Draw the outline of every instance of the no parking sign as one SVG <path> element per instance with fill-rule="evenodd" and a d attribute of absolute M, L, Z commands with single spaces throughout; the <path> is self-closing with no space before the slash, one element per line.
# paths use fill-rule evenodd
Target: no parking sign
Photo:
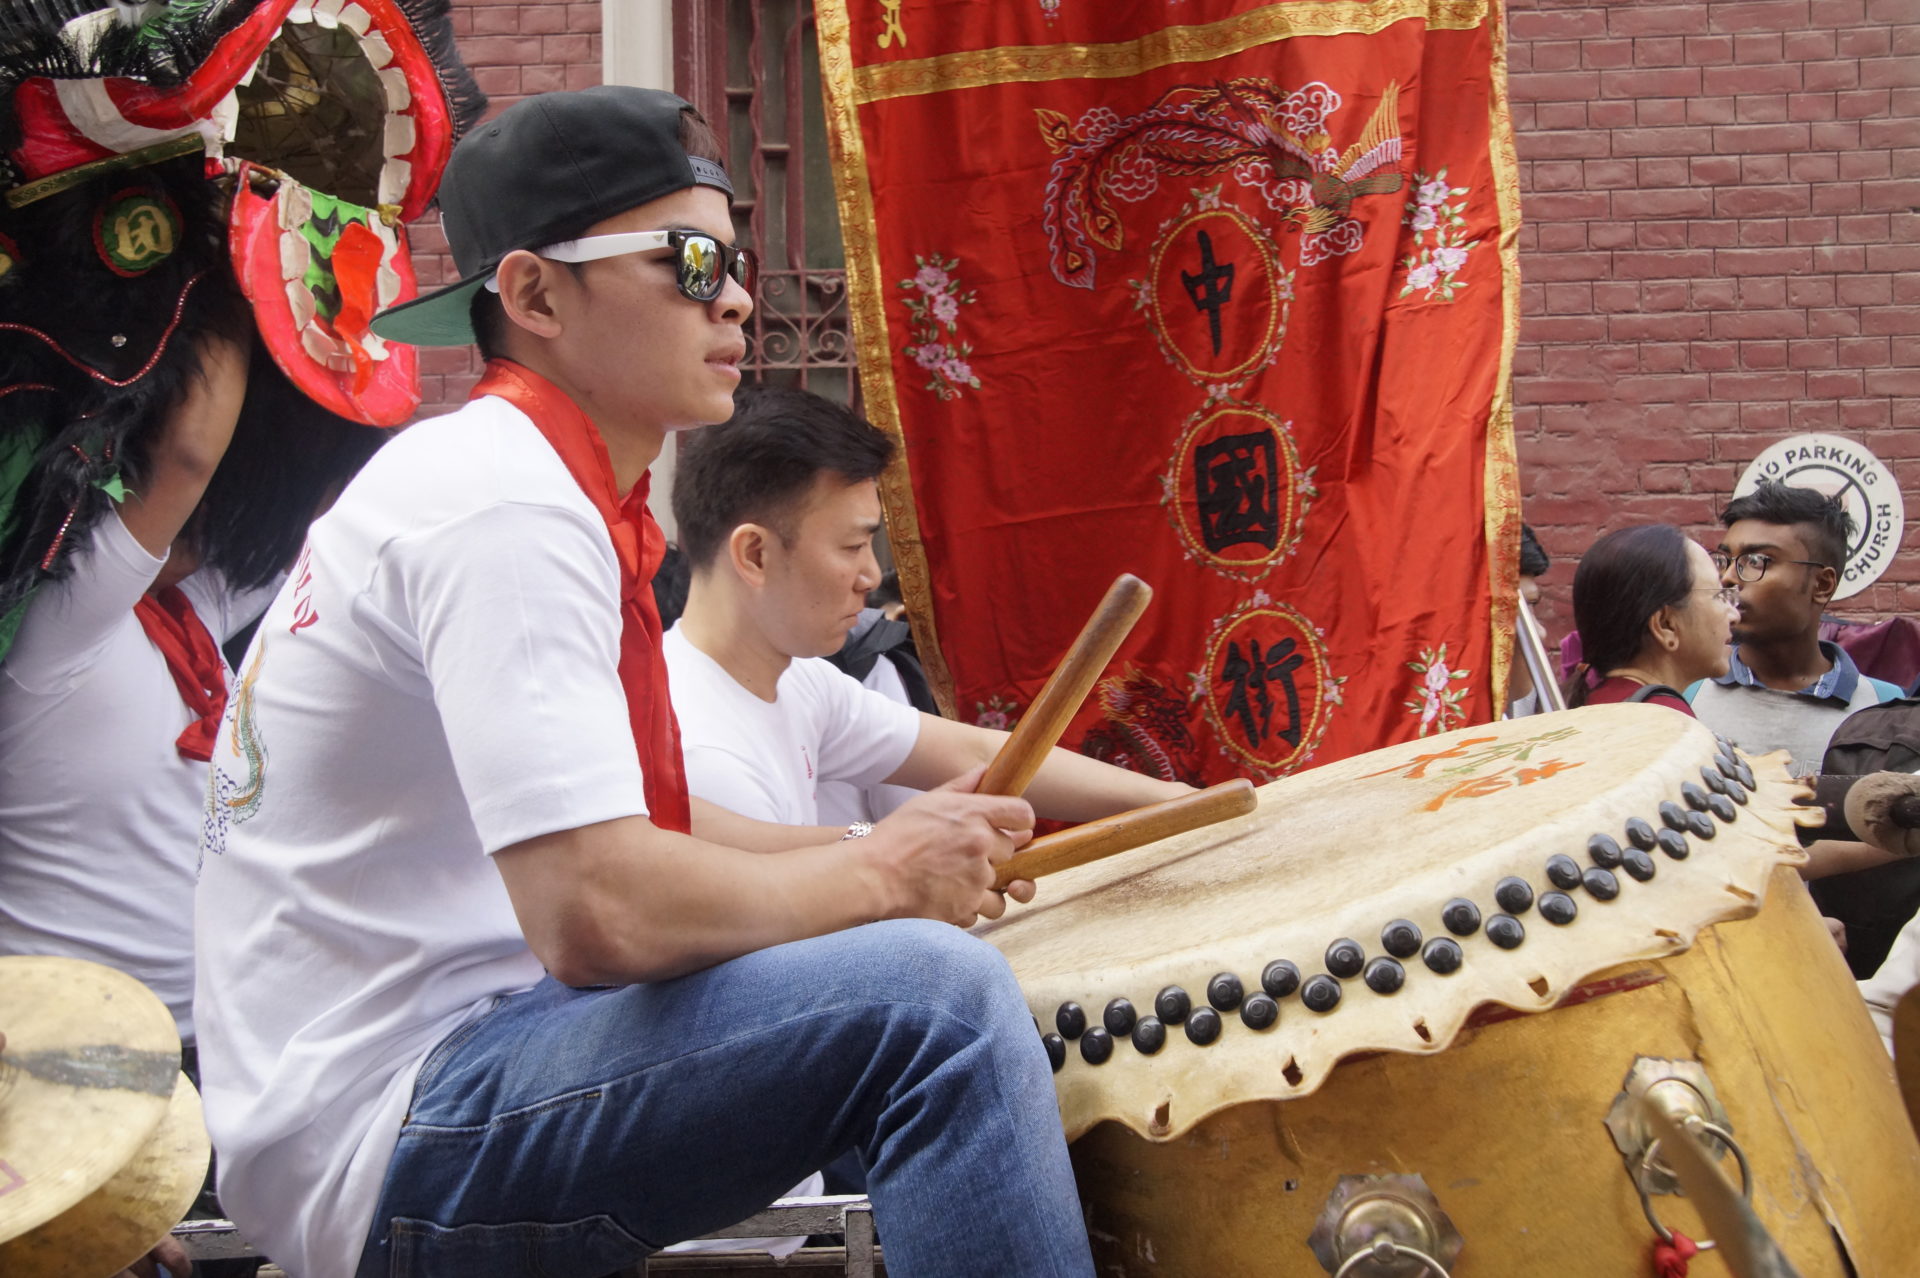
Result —
<path fill-rule="evenodd" d="M 1763 479 L 1811 488 L 1839 499 L 1854 523 L 1836 600 L 1857 594 L 1878 579 L 1891 563 L 1900 546 L 1905 521 L 1904 502 L 1895 476 L 1877 457 L 1857 442 L 1828 434 L 1805 434 L 1777 442 L 1759 454 L 1739 479 L 1734 497 L 1749 495 Z"/>

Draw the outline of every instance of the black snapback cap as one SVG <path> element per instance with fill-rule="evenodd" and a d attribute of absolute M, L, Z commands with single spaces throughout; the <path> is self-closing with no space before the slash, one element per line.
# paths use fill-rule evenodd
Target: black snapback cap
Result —
<path fill-rule="evenodd" d="M 702 184 L 733 194 L 727 174 L 718 164 L 688 155 L 680 141 L 681 116 L 691 105 L 667 91 L 606 84 L 579 91 L 546 93 L 527 98 L 472 130 L 453 150 L 436 197 L 460 282 L 386 310 L 371 322 L 372 331 L 384 339 L 420 346 L 462 346 L 476 341 L 469 319 L 472 299 L 508 253 L 569 239 L 602 220 L 683 189 Z"/>

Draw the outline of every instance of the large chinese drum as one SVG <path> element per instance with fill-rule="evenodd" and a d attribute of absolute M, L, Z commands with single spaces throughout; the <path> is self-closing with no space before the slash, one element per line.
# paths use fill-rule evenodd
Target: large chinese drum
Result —
<path fill-rule="evenodd" d="M 1253 815 L 1046 879 L 1037 902 L 980 931 L 1009 957 L 1055 1059 L 1059 1097 L 1101 1275 L 1419 1275 L 1428 1261 L 1459 1278 L 1524 1273 L 1646 1275 L 1657 1236 L 1705 1233 L 1638 1118 L 1643 1097 L 1707 1138 L 1732 1179 L 1744 1169 L 1755 1213 L 1806 1278 L 1920 1273 L 1920 1155 L 1887 1059 L 1845 966 L 1797 878 L 1796 795 L 1781 756 L 1744 757 L 1688 717 L 1655 707 L 1621 704 L 1472 728 L 1383 750 L 1267 785 Z"/>

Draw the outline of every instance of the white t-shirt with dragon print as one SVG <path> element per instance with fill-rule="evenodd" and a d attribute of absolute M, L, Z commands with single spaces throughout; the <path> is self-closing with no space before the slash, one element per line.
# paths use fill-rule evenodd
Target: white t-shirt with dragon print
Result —
<path fill-rule="evenodd" d="M 270 608 L 239 670 L 215 754 L 198 897 L 196 1001 L 207 1119 L 219 1155 L 221 1202 L 265 1252 L 298 1278 L 347 1278 L 355 1269 L 420 1062 L 447 1033 L 541 976 L 489 854 L 539 835 L 647 811 L 619 672 L 618 564 L 604 523 L 531 421 L 499 398 L 482 398 L 454 414 L 413 426 L 381 450 L 312 529 L 306 554 Z"/>

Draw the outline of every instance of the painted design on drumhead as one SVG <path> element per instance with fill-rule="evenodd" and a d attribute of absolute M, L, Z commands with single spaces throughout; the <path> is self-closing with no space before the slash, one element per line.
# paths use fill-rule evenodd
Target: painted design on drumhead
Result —
<path fill-rule="evenodd" d="M 1161 481 L 1161 503 L 1181 538 L 1186 557 L 1228 577 L 1250 581 L 1262 579 L 1297 547 L 1304 518 L 1317 494 L 1311 468 L 1303 469 L 1288 423 L 1261 405 L 1222 400 L 1206 404 L 1188 419 Z"/>
<path fill-rule="evenodd" d="M 1209 641 L 1205 671 L 1199 682 L 1205 712 L 1222 750 L 1235 760 L 1269 775 L 1290 772 L 1310 758 L 1325 732 L 1332 707 L 1340 703 L 1342 676 L 1332 676 L 1323 633 L 1298 611 L 1257 591 L 1252 599 L 1216 622 Z"/>
<path fill-rule="evenodd" d="M 1293 293 L 1293 273 L 1283 269 L 1270 233 L 1237 208 L 1220 203 L 1220 186 L 1198 191 L 1178 216 L 1162 225 L 1153 251 L 1149 279 L 1130 281 L 1137 305 L 1168 362 L 1197 384 L 1221 393 L 1239 386 L 1276 358 L 1283 344 Z"/>

